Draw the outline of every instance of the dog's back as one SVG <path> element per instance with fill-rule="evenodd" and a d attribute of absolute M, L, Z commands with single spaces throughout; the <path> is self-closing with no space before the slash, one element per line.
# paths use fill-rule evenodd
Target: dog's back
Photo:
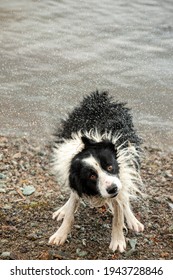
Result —
<path fill-rule="evenodd" d="M 75 108 L 65 121 L 62 122 L 61 128 L 56 134 L 59 139 L 65 138 L 66 139 L 70 139 L 73 133 L 78 133 L 79 131 L 82 133 L 88 132 L 92 130 L 97 130 L 101 134 L 107 132 L 111 132 L 112 136 L 117 135 L 121 135 L 119 142 L 117 142 L 117 145 L 123 144 L 127 146 L 128 142 L 133 143 L 136 147 L 141 143 L 141 139 L 137 135 L 132 122 L 132 117 L 129 109 L 125 107 L 125 103 L 121 103 L 112 101 L 112 98 L 108 96 L 108 92 L 105 91 L 100 93 L 97 91 L 84 98 L 84 99 L 79 106 Z"/>

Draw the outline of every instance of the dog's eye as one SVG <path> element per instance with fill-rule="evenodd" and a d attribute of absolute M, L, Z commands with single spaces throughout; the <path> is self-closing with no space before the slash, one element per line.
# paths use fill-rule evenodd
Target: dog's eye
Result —
<path fill-rule="evenodd" d="M 96 181 L 97 180 L 97 176 L 93 174 L 91 175 L 90 175 L 89 179 L 93 181 Z"/>
<path fill-rule="evenodd" d="M 108 165 L 110 166 L 107 166 L 107 171 L 110 172 L 113 170 L 113 166 L 112 165 Z"/>

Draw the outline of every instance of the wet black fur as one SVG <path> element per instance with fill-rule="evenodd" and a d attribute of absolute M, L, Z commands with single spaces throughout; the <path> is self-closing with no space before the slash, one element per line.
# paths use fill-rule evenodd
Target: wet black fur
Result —
<path fill-rule="evenodd" d="M 89 131 L 92 129 L 97 129 L 101 134 L 107 131 L 112 131 L 112 135 L 121 134 L 121 137 L 117 143 L 118 146 L 123 143 L 124 143 L 123 147 L 128 145 L 128 141 L 132 143 L 136 146 L 140 146 L 141 140 L 137 135 L 133 125 L 132 118 L 130 111 L 125 105 L 127 103 L 114 102 L 111 97 L 108 96 L 108 92 L 104 91 L 100 93 L 97 91 L 84 98 L 80 105 L 73 110 L 65 121 L 62 121 L 61 128 L 55 135 L 58 136 L 57 143 L 63 139 L 61 138 L 69 139 L 71 138 L 71 134 L 80 131 L 82 132 Z"/>

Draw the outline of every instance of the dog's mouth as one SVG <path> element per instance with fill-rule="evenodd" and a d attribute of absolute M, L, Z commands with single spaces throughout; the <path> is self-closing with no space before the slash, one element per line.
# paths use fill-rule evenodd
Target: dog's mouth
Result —
<path fill-rule="evenodd" d="M 117 196 L 118 195 L 118 191 L 117 193 L 111 195 L 110 197 L 113 198 Z"/>

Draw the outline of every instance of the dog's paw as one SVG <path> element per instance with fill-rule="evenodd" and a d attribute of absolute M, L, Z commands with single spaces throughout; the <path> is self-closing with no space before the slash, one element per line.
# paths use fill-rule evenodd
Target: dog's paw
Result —
<path fill-rule="evenodd" d="M 114 251 L 119 250 L 121 253 L 125 251 L 126 247 L 126 244 L 124 236 L 119 237 L 119 238 L 115 236 L 115 237 L 112 238 L 109 248 L 110 249 L 114 252 Z"/>
<path fill-rule="evenodd" d="M 142 232 L 144 229 L 144 225 L 141 223 L 136 219 L 135 219 L 131 221 L 128 221 L 128 225 L 129 229 L 130 229 L 138 233 L 138 232 Z"/>
<path fill-rule="evenodd" d="M 64 218 L 65 214 L 65 209 L 66 208 L 62 207 L 61 208 L 54 212 L 52 216 L 52 219 L 57 219 L 55 220 L 60 221 Z"/>
<path fill-rule="evenodd" d="M 64 244 L 67 238 L 67 236 L 68 234 L 62 230 L 60 229 L 54 233 L 49 239 L 49 242 L 48 243 L 52 245 L 56 245 L 59 246 Z"/>

